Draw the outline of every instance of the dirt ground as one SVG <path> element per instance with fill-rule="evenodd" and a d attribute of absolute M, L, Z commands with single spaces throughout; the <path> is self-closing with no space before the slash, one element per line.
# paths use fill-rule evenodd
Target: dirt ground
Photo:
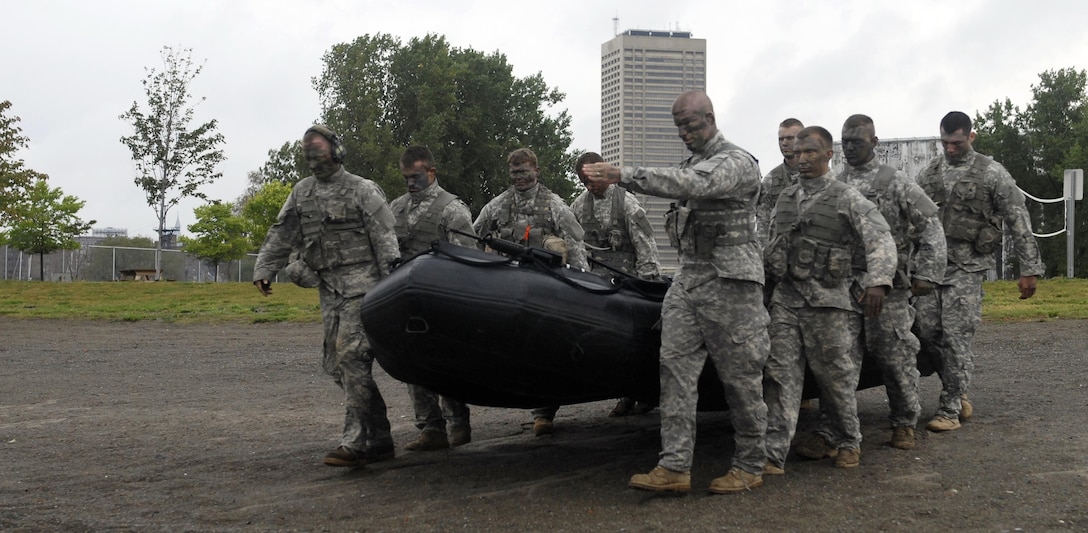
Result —
<path fill-rule="evenodd" d="M 860 468 L 839 470 L 827 462 L 790 458 L 785 476 L 768 478 L 762 488 L 736 496 L 711 495 L 705 491 L 711 479 L 726 472 L 732 447 L 729 424 L 723 413 L 701 413 L 693 476 L 694 492 L 686 496 L 664 496 L 627 489 L 628 477 L 653 468 L 659 448 L 657 412 L 637 417 L 607 418 L 611 401 L 563 407 L 554 436 L 534 437 L 524 410 L 474 407 L 472 443 L 451 451 L 414 453 L 400 449 L 416 435 L 405 387 L 379 372 L 398 449 L 397 459 L 353 470 L 321 466 L 321 456 L 336 445 L 342 416 L 340 391 L 318 368 L 319 325 L 191 325 L 2 320 L 0 333 L 0 531 L 639 531 L 710 530 L 931 531 L 941 530 L 1016 531 L 1088 530 L 1088 322 L 985 323 L 976 338 L 975 417 L 958 431 L 937 435 L 921 430 L 918 448 L 908 452 L 888 448 L 884 389 L 869 389 L 858 396 L 865 442 Z M 940 382 L 934 375 L 923 380 L 923 424 L 935 409 Z M 801 424 L 812 425 L 814 415 L 807 411 Z"/>

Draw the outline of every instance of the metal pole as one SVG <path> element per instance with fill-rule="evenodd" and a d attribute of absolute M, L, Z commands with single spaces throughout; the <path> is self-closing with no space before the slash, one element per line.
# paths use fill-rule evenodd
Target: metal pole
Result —
<path fill-rule="evenodd" d="M 1065 200 L 1066 209 L 1067 231 L 1067 278 L 1074 278 L 1074 255 L 1075 201 L 1072 195 L 1068 195 Z"/>

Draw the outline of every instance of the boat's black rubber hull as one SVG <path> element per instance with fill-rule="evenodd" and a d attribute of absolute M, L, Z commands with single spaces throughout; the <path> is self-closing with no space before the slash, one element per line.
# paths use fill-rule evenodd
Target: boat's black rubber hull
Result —
<path fill-rule="evenodd" d="M 369 292 L 364 301 L 363 322 L 379 362 L 391 376 L 473 404 L 512 407 L 531 407 L 575 403 L 628 396 L 657 403 L 657 354 L 660 338 L 656 325 L 665 284 L 644 285 L 657 293 L 657 300 L 626 289 L 606 295 L 595 291 L 610 291 L 613 286 L 598 276 L 563 268 L 495 263 L 497 255 L 463 249 L 455 251 L 460 259 L 483 263 L 465 264 L 438 253 L 422 255 L 401 266 Z"/>
<path fill-rule="evenodd" d="M 532 260 L 510 265 L 504 258 L 477 250 L 443 245 L 400 266 L 365 296 L 362 320 L 379 364 L 393 377 L 475 405 L 529 408 L 629 397 L 657 405 L 659 395 L 658 362 L 660 303 L 668 284 L 627 280 L 631 285 L 619 290 L 604 278 L 563 267 L 549 267 Z M 724 392 L 709 362 L 699 381 L 700 410 L 725 410 Z M 867 359 L 858 388 L 883 385 L 878 367 Z M 805 398 L 819 396 L 810 374 L 806 379 Z"/>

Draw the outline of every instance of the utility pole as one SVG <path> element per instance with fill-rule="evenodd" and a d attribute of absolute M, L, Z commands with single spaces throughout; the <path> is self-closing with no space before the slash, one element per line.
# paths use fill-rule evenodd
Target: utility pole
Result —
<path fill-rule="evenodd" d="M 1075 223 L 1075 201 L 1083 200 L 1083 180 L 1084 174 L 1083 169 L 1066 169 L 1064 172 L 1064 195 L 1066 211 L 1067 239 L 1067 278 L 1074 278 L 1074 245 Z"/>

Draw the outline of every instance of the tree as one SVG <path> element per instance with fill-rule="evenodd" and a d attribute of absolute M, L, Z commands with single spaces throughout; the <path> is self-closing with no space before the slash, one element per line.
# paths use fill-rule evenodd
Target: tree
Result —
<path fill-rule="evenodd" d="M 175 51 L 169 47 L 163 47 L 161 54 L 164 66 L 162 71 L 145 68 L 148 77 L 142 82 L 147 102 L 146 111 L 136 102 L 119 118 L 132 124 L 134 134 L 119 140 L 131 150 L 136 169 L 135 183 L 145 192 L 148 204 L 156 212 L 160 241 L 156 246 L 155 267 L 157 272 L 161 272 L 161 237 L 166 226 L 167 213 L 184 197 L 207 198 L 200 190 L 201 186 L 213 182 L 223 175 L 214 169 L 226 158 L 219 147 L 225 140 L 217 130 L 217 120 L 212 120 L 191 128 L 194 115 L 190 85 L 203 68 L 193 64 L 190 50 Z"/>
<path fill-rule="evenodd" d="M 144 236 L 136 236 L 132 237 L 122 236 L 112 236 L 99 241 L 98 246 L 128 247 L 135 248 L 154 248 L 154 243 L 152 238 Z"/>
<path fill-rule="evenodd" d="M 296 140 L 292 142 L 286 142 L 278 149 L 268 151 L 269 160 L 257 171 L 250 171 L 247 176 L 248 186 L 236 203 L 236 205 L 244 207 L 253 195 L 266 184 L 276 182 L 292 186 L 311 173 L 302 153 L 301 140 Z"/>
<path fill-rule="evenodd" d="M 188 230 L 196 237 L 180 237 L 183 251 L 207 261 L 213 265 L 215 272 L 215 280 L 219 279 L 219 266 L 221 262 L 235 260 L 244 257 L 249 248 L 249 240 L 246 232 L 247 224 L 245 220 L 232 214 L 233 206 L 229 203 L 213 202 L 193 209 L 198 222 L 187 226 Z"/>
<path fill-rule="evenodd" d="M 354 42 L 334 45 L 323 57 L 323 73 L 312 80 L 322 105 L 322 121 L 343 136 L 349 170 L 378 182 L 392 199 L 406 190 L 397 170 L 401 150 L 409 144 L 426 144 L 434 153 L 443 187 L 461 197 L 476 213 L 489 200 L 510 186 L 506 156 L 517 147 L 530 147 L 538 154 L 542 181 L 558 195 L 571 199 L 577 187 L 571 171 L 575 155 L 568 151 L 572 138 L 567 110 L 554 111 L 565 95 L 547 86 L 540 73 L 517 79 L 504 55 L 497 52 L 486 54 L 470 49 L 451 48 L 442 36 L 428 35 L 403 44 L 396 37 L 382 34 L 358 37 Z"/>
<path fill-rule="evenodd" d="M 15 216 L 4 239 L 13 248 L 29 253 L 39 255 L 39 279 L 44 279 L 44 255 L 55 251 L 79 249 L 80 244 L 75 238 L 88 230 L 96 221 L 83 222 L 76 214 L 86 203 L 73 196 L 65 196 L 60 188 L 50 188 L 45 179 L 38 179 L 28 188 L 26 198 L 19 202 L 15 209 Z"/>
<path fill-rule="evenodd" d="M 1032 85 L 1032 100 L 1023 111 L 1006 99 L 1004 103 L 994 102 L 985 114 L 976 114 L 976 150 L 992 156 L 1006 167 L 1021 189 L 1039 198 L 1055 198 L 1063 196 L 1063 176 L 1065 168 L 1088 168 L 1088 77 L 1084 71 L 1069 68 L 1042 72 L 1039 85 Z M 1076 277 L 1088 277 L 1088 208 L 1080 201 L 1076 214 L 1074 261 Z M 1043 205 L 1028 200 L 1028 208 L 1036 233 L 1050 233 L 1063 228 L 1064 210 L 1060 203 Z M 1048 277 L 1063 274 L 1066 270 L 1066 244 L 1064 238 L 1038 239 Z"/>
<path fill-rule="evenodd" d="M 21 134 L 22 130 L 16 125 L 21 119 L 17 116 L 8 116 L 7 112 L 13 106 L 9 100 L 0 101 L 0 229 L 11 222 L 12 211 L 16 205 L 26 198 L 27 188 L 36 180 L 46 180 L 47 176 L 26 168 L 23 161 L 14 157 L 17 151 L 28 146 L 29 139 Z"/>
<path fill-rule="evenodd" d="M 279 212 L 286 201 L 292 189 L 292 186 L 276 181 L 265 184 L 251 196 L 241 210 L 241 216 L 247 223 L 247 228 L 250 240 L 250 250 L 259 250 L 264 241 L 270 226 L 276 222 Z"/>

